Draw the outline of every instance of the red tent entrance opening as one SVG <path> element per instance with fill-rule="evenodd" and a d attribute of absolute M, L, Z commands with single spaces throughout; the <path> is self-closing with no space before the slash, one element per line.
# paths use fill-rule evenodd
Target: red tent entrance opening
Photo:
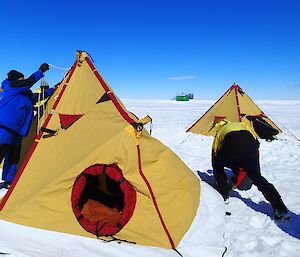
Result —
<path fill-rule="evenodd" d="M 117 165 L 96 164 L 88 168 L 77 177 L 73 186 L 72 193 L 72 205 L 73 211 L 78 221 L 85 230 L 97 236 L 106 236 L 113 235 L 122 229 L 132 216 L 135 207 L 136 199 L 136 193 L 132 185 L 123 177 L 122 172 Z"/>

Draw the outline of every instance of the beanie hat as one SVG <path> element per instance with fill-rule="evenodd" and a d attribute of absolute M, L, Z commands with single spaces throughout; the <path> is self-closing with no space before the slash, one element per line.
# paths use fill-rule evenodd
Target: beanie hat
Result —
<path fill-rule="evenodd" d="M 18 80 L 18 79 L 23 77 L 24 79 L 24 75 L 22 73 L 15 70 L 12 70 L 7 74 L 8 78 L 6 78 L 10 81 L 13 81 Z"/>

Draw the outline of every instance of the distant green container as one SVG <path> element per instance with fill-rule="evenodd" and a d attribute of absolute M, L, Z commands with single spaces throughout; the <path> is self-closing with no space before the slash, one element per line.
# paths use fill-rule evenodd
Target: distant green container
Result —
<path fill-rule="evenodd" d="M 187 95 L 177 95 L 176 97 L 176 101 L 189 101 L 189 96 Z"/>

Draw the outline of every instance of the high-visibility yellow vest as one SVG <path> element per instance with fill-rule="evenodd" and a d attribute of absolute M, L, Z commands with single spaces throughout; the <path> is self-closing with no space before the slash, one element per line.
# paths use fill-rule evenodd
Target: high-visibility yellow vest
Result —
<path fill-rule="evenodd" d="M 234 122 L 226 121 L 228 122 L 224 125 L 218 128 L 217 131 L 216 135 L 214 139 L 212 147 L 214 152 L 215 153 L 221 149 L 223 141 L 227 133 L 234 131 L 241 131 L 245 130 L 250 132 L 256 140 L 257 138 L 253 130 L 243 122 Z"/>

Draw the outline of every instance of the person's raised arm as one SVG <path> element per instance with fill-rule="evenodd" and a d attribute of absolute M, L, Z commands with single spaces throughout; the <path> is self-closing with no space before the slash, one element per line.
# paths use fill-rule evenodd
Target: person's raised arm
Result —
<path fill-rule="evenodd" d="M 28 87 L 32 87 L 38 80 L 44 76 L 43 73 L 49 70 L 49 66 L 47 63 L 43 63 L 39 68 L 39 70 L 32 74 L 29 78 L 21 80 L 12 81 L 11 83 L 11 87 L 24 87 L 24 86 Z"/>

